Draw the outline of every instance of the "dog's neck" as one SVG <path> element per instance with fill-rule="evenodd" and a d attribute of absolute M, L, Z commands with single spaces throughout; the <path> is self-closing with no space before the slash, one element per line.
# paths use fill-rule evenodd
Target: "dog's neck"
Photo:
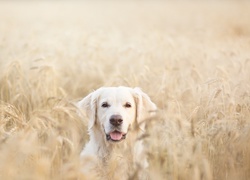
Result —
<path fill-rule="evenodd" d="M 116 156 L 118 158 L 123 158 L 125 154 L 126 155 L 126 159 L 128 154 L 133 154 L 133 148 L 132 144 L 133 142 L 134 144 L 136 135 L 135 137 L 130 131 L 126 138 L 120 142 L 111 142 L 106 139 L 106 136 L 104 132 L 98 128 L 96 127 L 92 127 L 96 129 L 93 129 L 89 131 L 91 139 L 90 140 L 90 141 L 95 142 L 95 153 L 99 158 L 104 160 L 105 161 Z M 113 157 L 111 157 L 112 154 Z"/>
<path fill-rule="evenodd" d="M 101 166 L 100 172 L 104 171 L 105 173 L 100 175 L 101 177 L 104 176 L 108 179 L 121 179 L 120 174 L 127 175 L 122 179 L 127 179 L 140 163 L 140 167 L 147 167 L 147 163 L 145 155 L 143 152 L 143 144 L 142 140 L 138 140 L 138 134 L 134 131 L 130 130 L 125 139 L 121 142 L 114 143 L 107 141 L 105 133 L 101 130 L 96 127 L 92 127 L 96 129 L 89 129 L 90 137 L 91 138 L 85 149 L 85 155 L 92 155 L 92 157 L 96 157 L 96 163 L 95 168 L 99 169 Z"/>

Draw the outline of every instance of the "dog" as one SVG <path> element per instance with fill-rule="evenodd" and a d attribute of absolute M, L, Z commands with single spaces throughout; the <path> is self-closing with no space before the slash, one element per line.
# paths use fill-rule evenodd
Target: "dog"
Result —
<path fill-rule="evenodd" d="M 90 173 L 96 173 L 100 179 L 127 179 L 132 176 L 136 168 L 146 169 L 148 165 L 145 153 L 143 153 L 143 138 L 141 138 L 145 130 L 145 122 L 153 116 L 158 108 L 156 106 L 151 100 L 148 95 L 139 88 L 132 88 L 120 86 L 121 87 L 102 87 L 91 93 L 76 104 L 80 110 L 84 110 L 89 121 L 88 122 L 89 141 L 81 152 L 81 157 L 85 172 Z M 143 174 L 137 176 L 141 179 L 145 179 Z"/>

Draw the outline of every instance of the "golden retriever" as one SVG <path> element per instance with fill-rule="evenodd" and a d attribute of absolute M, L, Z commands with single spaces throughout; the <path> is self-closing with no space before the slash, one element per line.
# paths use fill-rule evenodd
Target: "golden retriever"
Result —
<path fill-rule="evenodd" d="M 145 125 L 144 121 L 150 118 L 156 111 L 156 106 L 150 99 L 148 95 L 143 92 L 138 88 L 122 87 L 103 87 L 91 93 L 80 101 L 78 103 L 79 108 L 86 111 L 86 114 L 89 120 L 88 124 L 88 128 L 90 139 L 81 153 L 81 157 L 85 172 L 95 173 L 102 179 L 126 179 L 133 175 L 133 171 L 137 166 L 144 170 L 147 166 L 147 161 L 144 153 L 143 152 L 143 144 L 141 136 L 145 130 Z M 140 174 L 140 178 L 144 177 Z"/>

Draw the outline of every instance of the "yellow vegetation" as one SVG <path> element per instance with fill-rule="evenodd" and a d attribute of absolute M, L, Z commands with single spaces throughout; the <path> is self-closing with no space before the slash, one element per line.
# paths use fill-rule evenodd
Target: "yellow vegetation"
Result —
<path fill-rule="evenodd" d="M 116 86 L 121 85 L 133 87 L 138 86 L 149 95 L 159 108 L 158 115 L 147 124 L 148 136 L 146 136 L 149 165 L 148 173 L 152 179 L 189 180 L 209 179 L 219 180 L 250 179 L 250 19 L 250 3 L 246 1 L 144 1 L 98 1 L 88 2 L 74 1 L 70 2 L 64 1 L 45 2 L 35 1 L 14 2 L 2 1 L 0 5 L 0 165 L 0 179 L 91 179 L 93 175 L 81 173 L 79 153 L 88 139 L 86 121 L 80 119 L 73 103 L 101 86 Z M 138 168 L 130 178 L 136 180 Z"/>

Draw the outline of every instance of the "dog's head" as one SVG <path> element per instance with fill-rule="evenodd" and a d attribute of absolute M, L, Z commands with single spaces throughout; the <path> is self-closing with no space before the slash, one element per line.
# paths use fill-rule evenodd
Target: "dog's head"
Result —
<path fill-rule="evenodd" d="M 78 108 L 86 110 L 89 121 L 89 125 L 88 123 L 89 130 L 95 126 L 101 130 L 107 141 L 115 142 L 119 142 L 125 139 L 130 127 L 135 123 L 143 129 L 143 121 L 150 117 L 156 110 L 156 106 L 150 99 L 148 95 L 147 95 L 138 88 L 118 87 L 103 87 L 91 93 L 79 102 L 78 103 Z"/>

